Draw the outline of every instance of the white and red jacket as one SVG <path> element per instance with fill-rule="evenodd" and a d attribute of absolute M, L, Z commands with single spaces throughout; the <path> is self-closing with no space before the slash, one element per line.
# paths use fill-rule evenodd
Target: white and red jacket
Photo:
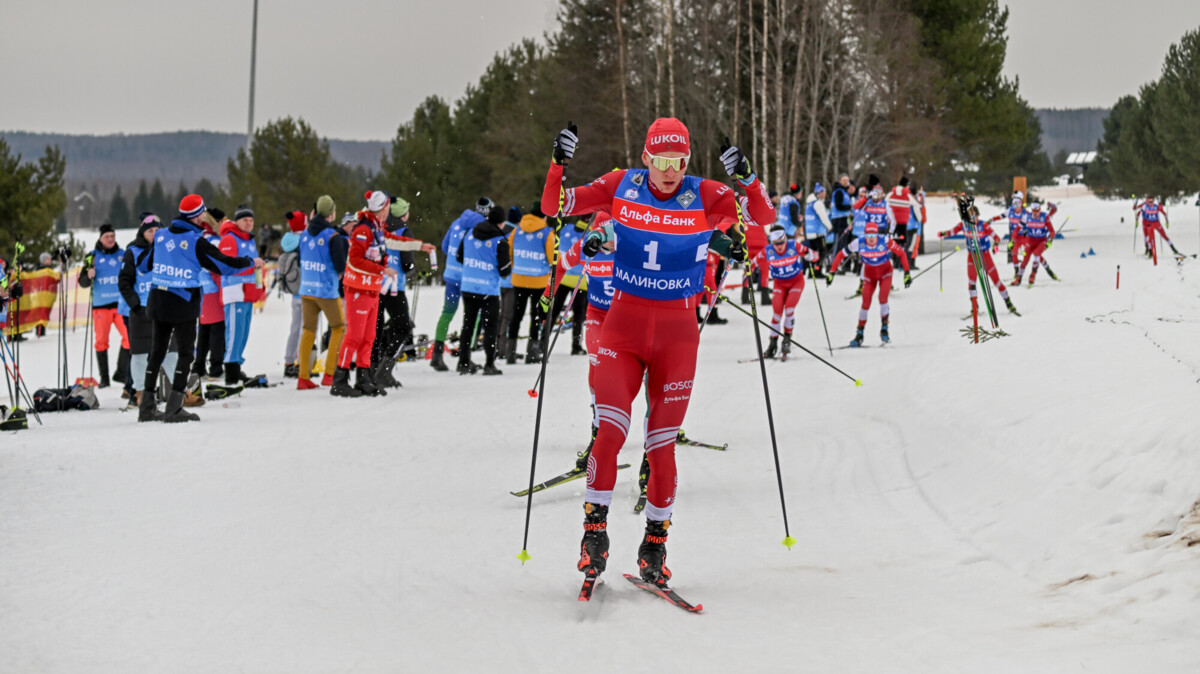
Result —
<path fill-rule="evenodd" d="M 892 212 L 893 218 L 896 224 L 902 228 L 906 228 L 910 218 L 911 209 L 916 208 L 920 210 L 922 207 L 913 196 L 909 189 L 905 186 L 896 185 L 886 196 L 886 200 Z"/>
<path fill-rule="evenodd" d="M 355 290 L 373 293 L 379 293 L 382 286 L 383 272 L 387 267 L 388 256 L 384 243 L 383 228 L 370 211 L 360 211 L 358 215 L 359 221 L 350 234 L 350 246 L 346 268 L 343 278 L 343 284 L 347 290 Z"/>

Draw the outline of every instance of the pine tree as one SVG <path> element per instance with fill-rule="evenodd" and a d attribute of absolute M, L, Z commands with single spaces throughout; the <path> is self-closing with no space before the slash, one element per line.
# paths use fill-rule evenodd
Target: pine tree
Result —
<path fill-rule="evenodd" d="M 1157 87 L 1157 99 L 1150 113 L 1151 123 L 1162 148 L 1162 154 L 1181 178 L 1184 190 L 1194 190 L 1200 182 L 1200 117 L 1196 114 L 1200 107 L 1200 30 L 1193 30 L 1183 36 L 1179 44 L 1171 45 L 1163 65 L 1162 74 Z"/>
<path fill-rule="evenodd" d="M 20 263 L 35 259 L 40 253 L 52 251 L 59 245 L 53 234 L 53 223 L 56 216 L 64 211 L 67 204 L 64 179 L 66 159 L 56 146 L 47 146 L 44 155 L 35 162 L 23 162 L 20 154 L 13 154 L 7 142 L 0 137 L 0 209 L 3 213 L 4 224 L 0 229 L 0 255 L 11 262 L 17 241 L 27 248 Z"/>
<path fill-rule="evenodd" d="M 149 197 L 149 205 L 148 210 L 157 214 L 160 218 L 165 219 L 173 216 L 178 211 L 177 206 L 178 202 L 172 204 L 164 191 L 161 181 L 156 178 L 154 183 L 150 190 Z"/>
<path fill-rule="evenodd" d="M 108 222 L 119 228 L 126 227 L 133 222 L 133 216 L 131 215 L 128 203 L 122 194 L 120 186 L 118 185 L 111 200 L 108 215 Z"/>
<path fill-rule="evenodd" d="M 133 201 L 133 206 L 132 210 L 137 214 L 148 212 L 153 212 L 151 206 L 149 191 L 145 180 L 140 180 L 138 190 Z M 163 213 L 156 213 L 161 218 L 169 217 L 169 214 Z"/>

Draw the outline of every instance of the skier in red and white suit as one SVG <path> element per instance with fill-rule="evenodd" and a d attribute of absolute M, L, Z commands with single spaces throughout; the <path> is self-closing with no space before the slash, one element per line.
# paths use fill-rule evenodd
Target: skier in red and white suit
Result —
<path fill-rule="evenodd" d="M 584 533 L 578 567 L 590 580 L 604 570 L 608 554 L 607 513 L 616 479 L 617 456 L 629 430 L 632 404 L 646 376 L 649 405 L 647 439 L 651 468 L 648 496 L 646 533 L 638 551 L 642 578 L 663 586 L 671 576 L 665 565 L 665 544 L 676 493 L 675 440 L 687 408 L 694 377 L 699 334 L 694 312 L 710 245 L 724 253 L 744 259 L 734 190 L 721 183 L 685 175 L 691 155 L 688 129 L 675 118 L 662 118 L 650 125 L 642 155 L 643 168 L 609 172 L 586 186 L 562 189 L 564 166 L 571 160 L 578 140 L 574 128 L 565 129 L 558 135 L 542 198 L 543 211 L 568 215 L 601 211 L 612 216 L 611 226 L 588 232 L 582 251 L 587 256 L 615 238 L 612 302 L 600 337 L 595 394 L 600 427 L 588 462 Z M 750 197 L 751 218 L 762 223 L 776 219 L 767 194 L 738 147 L 728 147 L 721 157 L 728 173 L 737 178 Z M 729 229 L 740 240 L 732 241 L 719 232 Z"/>
<path fill-rule="evenodd" d="M 1156 231 L 1169 245 L 1176 255 L 1181 255 L 1166 234 L 1162 222 L 1168 215 L 1164 205 L 1156 203 L 1155 196 L 1147 196 L 1144 201 L 1134 205 L 1135 218 L 1140 217 L 1142 221 L 1147 258 L 1152 255 L 1152 240 Z"/>
<path fill-rule="evenodd" d="M 974 224 L 967 230 L 961 222 L 950 230 L 939 232 L 939 237 L 944 238 L 958 234 L 965 234 L 968 254 L 967 263 L 969 296 L 973 312 L 977 310 L 977 273 L 974 262 L 974 252 L 978 251 L 985 272 L 1001 294 L 1009 311 L 1013 313 L 1017 312 L 1005 285 L 1001 280 L 991 254 L 993 246 L 999 251 L 1000 238 L 990 224 L 1007 218 L 1007 214 L 999 214 L 986 221 L 979 218 L 979 212 L 976 206 L 972 205 L 969 210 Z"/>
<path fill-rule="evenodd" d="M 785 230 L 781 228 L 771 230 L 769 237 L 771 244 L 754 260 L 765 272 L 770 274 L 773 283 L 772 306 L 773 312 L 771 325 L 772 331 L 767 349 L 762 353 L 765 358 L 775 358 L 779 334 L 784 336 L 782 355 L 785 360 L 790 349 L 790 340 L 794 323 L 794 311 L 804 290 L 804 261 L 815 262 L 820 258 L 819 253 L 806 247 L 798 237 L 790 241 Z"/>
<path fill-rule="evenodd" d="M 878 222 L 869 220 L 864 229 L 865 236 L 852 242 L 838 254 L 834 261 L 834 269 L 848 252 L 860 254 L 863 264 L 861 274 L 862 282 L 862 301 L 856 335 L 850 343 L 851 348 L 862 346 L 864 332 L 875 289 L 879 289 L 881 324 L 880 338 L 885 342 L 891 341 L 888 332 L 890 313 L 889 297 L 894 269 L 890 257 L 893 253 L 898 256 L 905 271 L 904 282 L 906 287 L 911 284 L 908 260 L 901 247 L 882 231 Z M 832 274 L 826 278 L 827 285 L 831 285 L 833 278 Z"/>

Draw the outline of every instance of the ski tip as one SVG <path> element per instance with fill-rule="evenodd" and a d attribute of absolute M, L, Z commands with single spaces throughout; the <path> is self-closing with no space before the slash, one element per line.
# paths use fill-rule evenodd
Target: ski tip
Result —
<path fill-rule="evenodd" d="M 782 544 L 790 550 L 797 542 L 796 538 L 788 536 L 783 539 Z"/>
<path fill-rule="evenodd" d="M 523 564 L 528 561 L 532 558 L 527 551 L 528 550 L 523 549 L 516 557 Z"/>
<path fill-rule="evenodd" d="M 861 379 L 856 379 L 855 382 L 855 387 L 857 388 L 863 386 L 863 383 Z"/>
<path fill-rule="evenodd" d="M 538 394 L 536 390 L 535 389 L 531 389 L 527 391 L 527 393 L 531 398 L 537 398 Z"/>

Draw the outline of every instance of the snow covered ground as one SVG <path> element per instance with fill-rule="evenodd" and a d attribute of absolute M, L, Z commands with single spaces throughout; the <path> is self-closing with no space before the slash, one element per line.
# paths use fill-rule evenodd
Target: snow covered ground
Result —
<path fill-rule="evenodd" d="M 697 439 L 731 445 L 727 453 L 679 446 L 680 490 L 669 550 L 677 590 L 706 609 L 691 616 L 618 580 L 633 570 L 643 519 L 632 514 L 637 475 L 622 470 L 612 514 L 609 580 L 590 605 L 576 602 L 581 482 L 535 495 L 526 565 L 519 563 L 526 504 L 508 493 L 527 484 L 535 402 L 524 394 L 536 377 L 535 366 L 506 366 L 503 378 L 462 377 L 413 363 L 396 367 L 405 387 L 384 398 L 350 401 L 284 387 L 246 393 L 230 408 L 209 402 L 198 425 L 139 424 L 120 408 L 116 387 L 101 392 L 103 410 L 42 416 L 46 425 L 0 436 L 0 672 L 792 671 L 831 672 L 1193 672 L 1200 668 L 1200 421 L 1200 261 L 1161 260 L 1156 268 L 1135 252 L 1129 204 L 1067 195 L 1057 221 L 1071 230 L 1047 254 L 1060 279 L 1012 290 L 1022 317 L 999 316 L 1010 337 L 972 346 L 959 333 L 967 308 L 964 253 L 949 260 L 941 293 L 936 269 L 893 295 L 892 346 L 879 348 L 877 309 L 872 309 L 866 349 L 834 351 L 833 362 L 865 382 L 861 389 L 804 354 L 768 365 L 793 547 L 787 550 L 758 366 L 736 362 L 754 355 L 752 328 L 740 312 L 724 309 L 729 325 L 706 328 L 686 432 Z M 568 356 L 561 343 L 549 370 L 538 480 L 567 469 L 589 434 L 585 358 Z M 246 369 L 280 378 L 287 313 L 274 300 L 254 324 Z M 835 347 L 852 338 L 858 306 L 851 277 L 820 292 Z M 53 337 L 24 345 L 24 369 L 34 387 L 53 381 Z M 820 354 L 825 338 L 810 285 L 799 307 L 797 338 Z M 1169 233 L 1185 253 L 1199 250 L 1197 209 L 1175 206 Z M 423 289 L 418 331 L 432 333 L 441 298 Z M 942 200 L 931 207 L 932 232 L 954 223 L 953 206 Z M 634 433 L 622 457 L 637 464 L 641 437 Z M 69 336 L 72 361 L 83 349 L 82 330 Z"/>

